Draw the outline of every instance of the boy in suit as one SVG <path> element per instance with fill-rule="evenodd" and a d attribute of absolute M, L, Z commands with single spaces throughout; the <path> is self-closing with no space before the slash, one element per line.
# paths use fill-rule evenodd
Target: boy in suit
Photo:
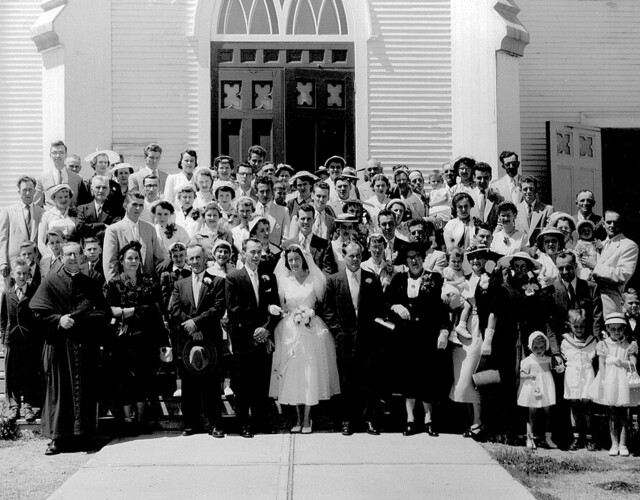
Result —
<path fill-rule="evenodd" d="M 29 263 L 21 258 L 17 258 L 12 261 L 11 268 L 11 275 L 15 283 L 12 287 L 6 289 L 2 297 L 2 302 L 0 310 L 0 330 L 5 351 L 6 390 L 9 404 L 9 411 L 8 418 L 15 421 L 19 416 L 21 404 L 24 408 L 26 422 L 34 422 L 36 418 L 33 407 L 41 407 L 40 399 L 42 382 L 40 367 L 40 360 L 42 352 L 42 340 L 38 338 L 33 328 L 33 316 L 29 307 L 29 302 L 37 287 L 28 283 L 31 275 Z"/>

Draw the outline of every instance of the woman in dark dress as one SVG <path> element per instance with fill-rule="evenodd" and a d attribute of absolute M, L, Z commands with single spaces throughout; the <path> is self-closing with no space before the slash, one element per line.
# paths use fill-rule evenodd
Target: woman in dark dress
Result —
<path fill-rule="evenodd" d="M 399 347 L 398 358 L 401 392 L 405 398 L 407 417 L 407 423 L 403 434 L 407 436 L 419 433 L 423 429 L 431 436 L 437 436 L 432 417 L 432 406 L 444 398 L 448 390 L 450 370 L 445 349 L 450 328 L 447 310 L 440 298 L 443 277 L 438 273 L 432 273 L 424 270 L 423 265 L 426 247 L 423 243 L 414 242 L 408 244 L 404 251 L 404 258 L 408 271 L 395 275 L 386 291 L 387 301 L 391 311 L 392 322 L 396 323 L 397 343 Z M 424 428 L 415 422 L 414 412 L 417 399 L 422 401 L 424 410 Z"/>
<path fill-rule="evenodd" d="M 118 335 L 113 344 L 113 363 L 116 374 L 116 391 L 118 402 L 123 407 L 125 424 L 132 424 L 132 402 L 137 405 L 137 423 L 141 426 L 145 425 L 145 412 L 148 398 L 153 395 L 154 379 L 160 364 L 160 350 L 165 357 L 170 344 L 161 313 L 162 298 L 160 288 L 152 277 L 141 272 L 141 245 L 137 242 L 131 242 L 119 251 L 119 260 L 124 271 L 105 284 L 105 295 L 115 318 L 119 321 Z"/>

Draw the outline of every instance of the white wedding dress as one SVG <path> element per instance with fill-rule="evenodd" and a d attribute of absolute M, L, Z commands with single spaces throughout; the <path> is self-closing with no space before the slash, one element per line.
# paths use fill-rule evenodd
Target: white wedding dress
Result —
<path fill-rule="evenodd" d="M 334 395 L 340 393 L 339 381 L 334 340 L 323 320 L 315 315 L 311 317 L 308 327 L 304 324 L 296 324 L 293 313 L 302 306 L 314 310 L 319 299 L 319 291 L 324 289 L 325 279 L 320 271 L 310 273 L 302 284 L 283 267 L 279 265 L 276 269 L 281 305 L 284 315 L 275 330 L 275 350 L 273 355 L 271 379 L 269 395 L 278 400 L 280 404 L 295 405 L 316 405 L 321 400 L 327 400 Z"/>

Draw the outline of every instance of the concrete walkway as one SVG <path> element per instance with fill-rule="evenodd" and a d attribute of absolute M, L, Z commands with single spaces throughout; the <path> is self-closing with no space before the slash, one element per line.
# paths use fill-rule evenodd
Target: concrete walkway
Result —
<path fill-rule="evenodd" d="M 436 439 L 423 434 L 410 437 L 394 434 L 384 434 L 378 437 L 361 434 L 345 437 L 339 434 L 323 433 L 308 435 L 259 435 L 252 439 L 244 439 L 234 435 L 218 440 L 204 434 L 184 437 L 174 433 L 165 433 L 141 438 L 115 440 L 101 450 L 61 487 L 51 498 L 55 500 L 66 499 L 244 499 L 294 500 L 313 499 L 349 500 L 362 499 L 493 499 L 534 499 L 531 495 L 503 469 L 476 442 L 454 435 L 442 435 Z"/>

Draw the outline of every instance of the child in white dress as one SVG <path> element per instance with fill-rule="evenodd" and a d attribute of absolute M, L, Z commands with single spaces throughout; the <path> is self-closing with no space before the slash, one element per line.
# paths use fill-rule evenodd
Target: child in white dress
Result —
<path fill-rule="evenodd" d="M 640 402 L 637 395 L 637 391 L 630 391 L 627 375 L 631 370 L 635 369 L 638 351 L 638 344 L 633 340 L 627 339 L 627 321 L 623 313 L 612 313 L 607 316 L 605 323 L 607 337 L 596 345 L 596 352 L 599 358 L 599 371 L 590 388 L 589 394 L 595 402 L 610 407 L 610 418 L 609 423 L 611 442 L 610 456 L 629 456 L 629 451 L 626 444 L 628 421 L 628 406 L 637 406 Z"/>
<path fill-rule="evenodd" d="M 519 406 L 529 407 L 529 418 L 527 424 L 527 448 L 536 449 L 536 443 L 534 432 L 534 425 L 539 417 L 543 417 L 545 436 L 545 443 L 548 448 L 556 449 L 557 445 L 553 442 L 550 430 L 550 407 L 556 404 L 556 391 L 551 371 L 551 357 L 546 355 L 549 348 L 549 340 L 541 331 L 535 331 L 529 335 L 528 344 L 531 354 L 522 360 L 520 370 L 520 384 L 517 401 Z"/>
<path fill-rule="evenodd" d="M 579 238 L 573 251 L 577 255 L 578 277 L 582 279 L 588 280 L 591 273 L 591 269 L 582 266 L 581 259 L 584 256 L 596 259 L 601 252 L 603 246 L 601 241 L 595 238 L 595 224 L 591 221 L 587 220 L 583 220 L 577 223 L 577 231 Z"/>
<path fill-rule="evenodd" d="M 454 248 L 449 255 L 449 265 L 443 270 L 442 274 L 444 281 L 442 288 L 441 297 L 444 303 L 449 306 L 452 325 L 459 325 L 462 330 L 461 335 L 467 338 L 471 338 L 468 332 L 466 325 L 472 306 L 463 295 L 467 287 L 467 281 L 462 266 L 464 255 L 461 249 Z M 457 328 L 450 333 L 449 341 L 461 345 L 457 335 Z"/>
<path fill-rule="evenodd" d="M 565 362 L 564 391 L 564 398 L 569 401 L 571 421 L 573 432 L 573 441 L 568 449 L 575 450 L 586 447 L 590 452 L 595 450 L 591 432 L 591 426 L 589 393 L 589 388 L 595 377 L 593 362 L 595 358 L 597 340 L 592 334 L 587 334 L 585 326 L 586 318 L 584 309 L 573 309 L 568 311 L 568 320 L 571 331 L 564 334 L 560 349 Z"/>

